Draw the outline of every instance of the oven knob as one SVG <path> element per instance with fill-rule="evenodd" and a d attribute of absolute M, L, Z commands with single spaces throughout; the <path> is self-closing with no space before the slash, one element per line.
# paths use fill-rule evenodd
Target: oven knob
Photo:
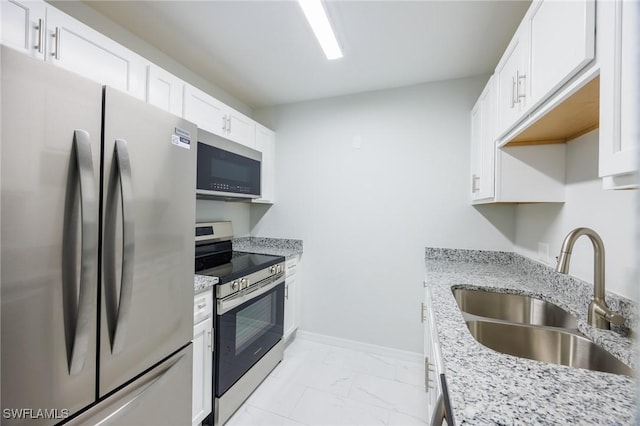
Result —
<path fill-rule="evenodd" d="M 231 285 L 232 292 L 233 291 L 237 291 L 239 287 L 238 282 L 239 281 L 234 281 Z"/>
<path fill-rule="evenodd" d="M 282 270 L 281 265 L 277 265 L 276 269 L 277 273 L 280 273 Z"/>
<path fill-rule="evenodd" d="M 276 272 L 276 267 L 274 266 L 273 265 L 270 269 L 271 274 L 275 274 Z"/>
<path fill-rule="evenodd" d="M 241 289 L 243 289 L 247 288 L 248 284 L 248 280 L 246 278 L 242 278 L 240 282 L 241 286 Z"/>

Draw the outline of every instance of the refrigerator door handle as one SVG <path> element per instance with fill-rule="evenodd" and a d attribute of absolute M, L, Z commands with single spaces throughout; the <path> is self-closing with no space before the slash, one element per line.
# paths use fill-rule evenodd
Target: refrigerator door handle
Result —
<path fill-rule="evenodd" d="M 83 370 L 90 344 L 92 321 L 95 314 L 94 310 L 97 287 L 97 260 L 98 228 L 97 224 L 98 212 L 98 202 L 89 133 L 83 130 L 75 130 L 73 141 L 74 151 L 78 173 L 78 179 L 80 190 L 81 230 L 80 280 L 77 307 L 67 305 L 66 309 L 76 310 L 67 318 L 75 317 L 75 321 L 69 321 L 70 326 L 74 327 L 70 353 L 68 357 L 70 374 L 76 374 Z"/>
<path fill-rule="evenodd" d="M 111 225 L 107 233 L 109 239 L 105 243 L 105 286 L 107 306 L 107 319 L 111 343 L 111 353 L 116 354 L 124 349 L 132 300 L 133 286 L 135 244 L 134 231 L 133 188 L 130 158 L 126 140 L 116 138 L 114 152 L 115 164 L 119 182 L 122 216 L 122 239 L 121 282 L 119 300 L 116 304 L 115 275 L 115 243 L 114 239 L 115 227 L 115 200 L 111 200 L 110 217 L 107 223 Z"/>

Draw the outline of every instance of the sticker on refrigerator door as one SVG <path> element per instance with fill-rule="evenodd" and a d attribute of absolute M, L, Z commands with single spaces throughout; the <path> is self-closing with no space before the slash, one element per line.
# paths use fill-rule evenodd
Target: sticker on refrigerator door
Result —
<path fill-rule="evenodd" d="M 190 132 L 187 130 L 176 127 L 175 126 L 175 131 L 174 133 L 179 136 L 186 137 L 184 138 L 190 139 Z"/>
<path fill-rule="evenodd" d="M 174 134 L 172 135 L 171 136 L 171 143 L 182 148 L 189 149 L 190 149 L 191 143 L 190 139 L 186 137 Z"/>

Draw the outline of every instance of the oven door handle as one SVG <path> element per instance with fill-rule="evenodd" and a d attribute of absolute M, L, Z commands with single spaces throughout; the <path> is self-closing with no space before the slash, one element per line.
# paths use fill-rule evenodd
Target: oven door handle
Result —
<path fill-rule="evenodd" d="M 249 293 L 240 294 L 224 299 L 217 300 L 217 315 L 221 315 L 253 299 L 258 297 L 271 290 L 285 281 L 284 274 L 281 278 L 270 284 L 265 285 Z"/>

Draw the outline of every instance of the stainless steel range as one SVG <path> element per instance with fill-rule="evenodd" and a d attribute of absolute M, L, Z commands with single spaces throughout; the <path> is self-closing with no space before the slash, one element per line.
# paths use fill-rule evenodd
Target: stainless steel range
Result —
<path fill-rule="evenodd" d="M 196 224 L 196 243 L 195 270 L 197 274 L 217 277 L 220 283 L 214 288 L 215 306 L 214 328 L 215 342 L 213 376 L 214 389 L 213 414 L 204 422 L 216 426 L 224 424 L 276 365 L 282 360 L 284 345 L 282 341 L 283 334 L 285 279 L 284 257 L 233 251 L 231 241 L 233 234 L 231 222 L 213 222 Z"/>

